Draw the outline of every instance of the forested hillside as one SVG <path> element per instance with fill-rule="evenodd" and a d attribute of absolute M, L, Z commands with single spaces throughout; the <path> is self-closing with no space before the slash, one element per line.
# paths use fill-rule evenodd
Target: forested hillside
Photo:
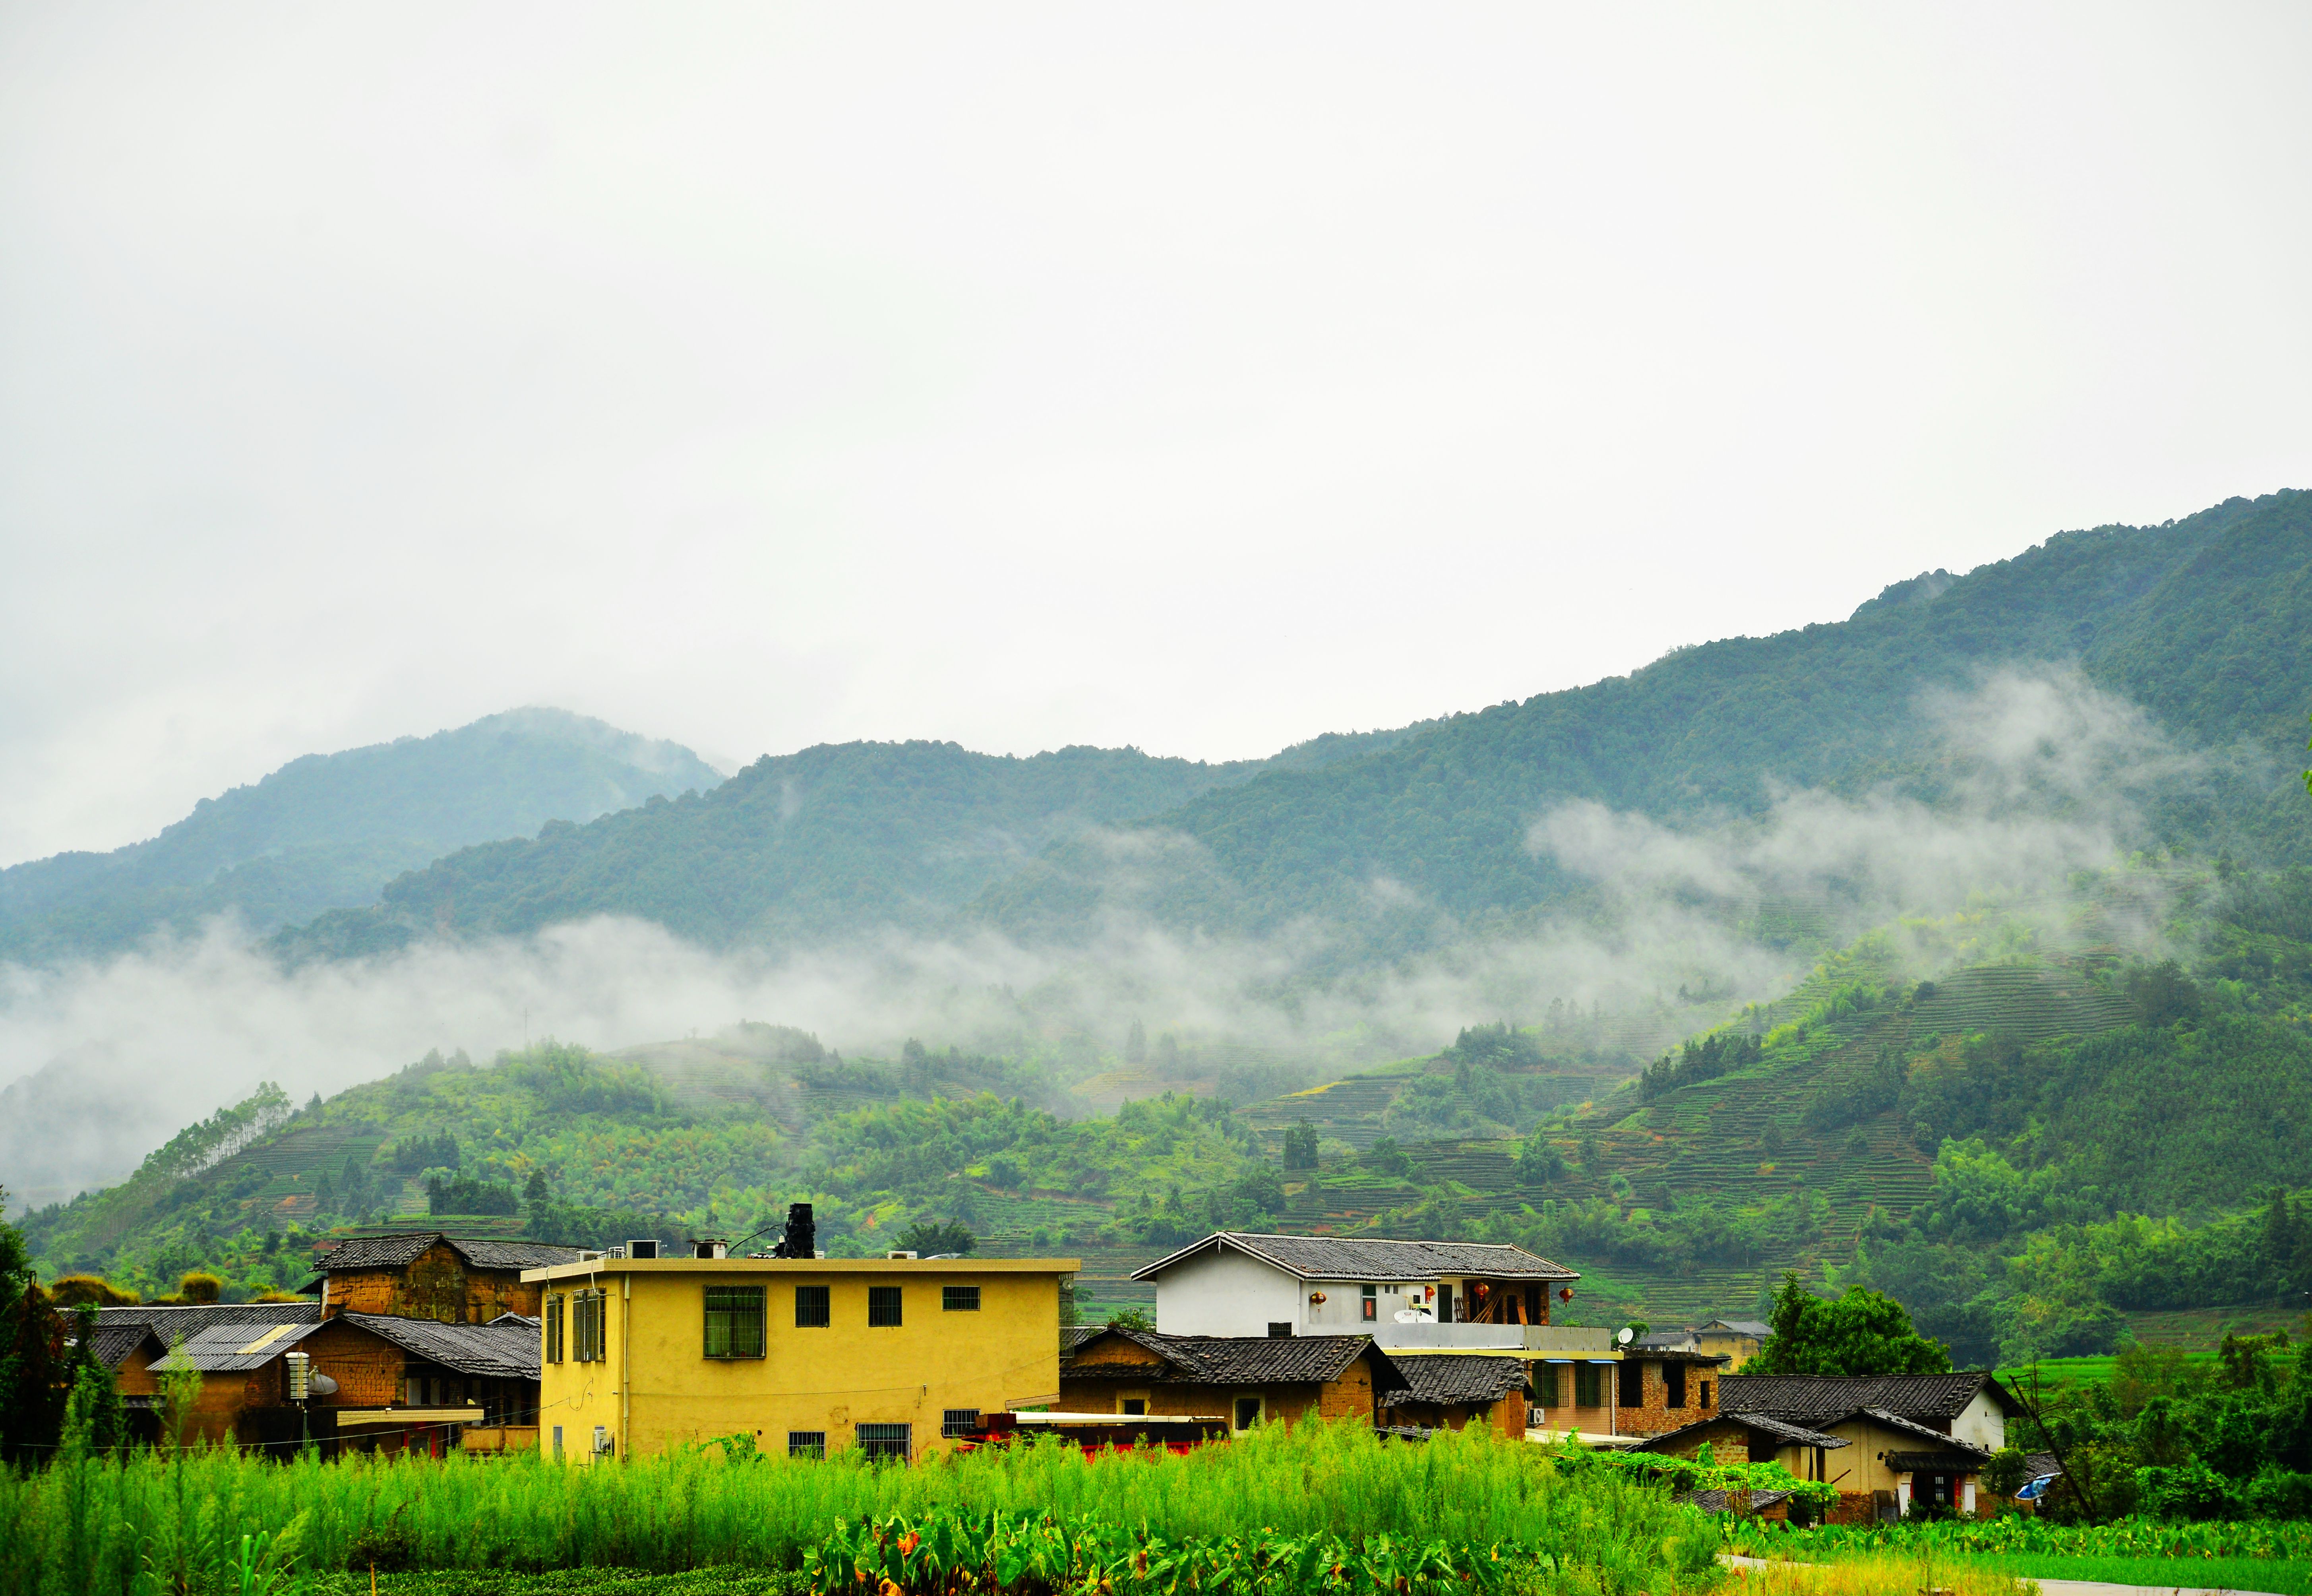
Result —
<path fill-rule="evenodd" d="M 975 754 L 950 743 L 819 745 L 793 755 L 763 758 L 714 791 L 464 850 L 390 884 L 374 910 L 330 916 L 282 942 L 296 956 L 363 953 L 395 947 L 425 932 L 519 933 L 593 914 L 636 915 L 711 946 L 831 936 L 885 925 L 921 928 L 946 925 L 963 904 L 1048 846 L 1091 827 L 1113 827 L 1176 807 L 1201 793 L 1248 780 L 1264 763 L 1210 764 L 1080 746 L 1024 759 Z M 1397 741 L 1404 732 L 1320 737 L 1265 762 L 1283 768 L 1315 768 Z"/>
<path fill-rule="evenodd" d="M 1854 794 L 1887 785 L 1929 803 L 1947 801 L 1976 776 L 1921 696 L 1973 687 L 1992 667 L 2058 666 L 2150 713 L 2183 749 L 2211 751 L 2190 776 L 2145 797 L 2150 837 L 2284 863 L 2312 852 L 2312 822 L 2286 774 L 2312 697 L 2312 495 L 2285 493 L 2228 503 L 2168 526 L 2080 531 L 1956 579 L 1941 572 L 1895 584 L 1845 621 L 1686 648 L 1630 675 L 1373 737 L 1322 739 L 1260 764 L 1208 767 L 1089 749 L 1000 761 L 941 744 L 847 745 L 762 760 L 714 794 L 461 852 L 391 885 L 377 909 L 325 919 L 288 942 L 308 954 L 375 951 L 432 928 L 512 933 L 598 913 L 635 914 L 715 946 L 824 935 L 881 924 L 939 929 L 977 921 L 1029 939 L 1072 939 L 1118 910 L 1178 928 L 1260 931 L 1307 916 L 1351 937 L 1344 959 L 1377 959 L 1517 926 L 1580 903 L 1589 884 L 1527 843 L 1537 813 L 1575 798 L 1664 820 L 1713 824 L 1757 815 L 1788 789 Z M 1387 909 L 1376 912 L 1374 881 L 1392 883 Z"/>
<path fill-rule="evenodd" d="M 260 933 L 336 908 L 372 902 L 385 881 L 449 851 L 486 838 L 531 834 L 549 820 L 580 822 L 662 795 L 715 786 L 721 776 L 685 748 L 620 732 L 600 722 L 554 709 L 529 708 L 487 717 L 453 731 L 295 760 L 253 784 L 207 800 L 157 837 L 107 854 L 69 853 L 0 871 L 0 959 L 33 960 L 111 951 L 162 926 L 188 932 L 205 917 L 232 909 Z"/>
<path fill-rule="evenodd" d="M 1395 747 L 1315 771 L 1271 774 L 1142 823 L 1194 841 L 1152 854 L 1120 885 L 1103 851 L 1066 845 L 988 890 L 977 912 L 1022 934 L 1076 926 L 1112 900 L 1178 925 L 1266 926 L 1302 914 L 1365 928 L 1386 950 L 1519 920 L 1579 894 L 1584 884 L 1525 845 L 1534 816 L 1554 802 L 1581 798 L 1664 820 L 1715 821 L 1760 814 L 1781 788 L 1852 794 L 1887 783 L 1932 803 L 1968 779 L 1919 705 L 1922 690 L 1968 688 L 1984 669 L 2035 662 L 2076 665 L 2095 686 L 2148 708 L 2185 747 L 2230 752 L 2151 804 L 2156 836 L 2283 861 L 2312 855 L 2312 814 L 2293 776 L 2312 699 L 2312 495 L 2292 492 L 2228 503 L 2168 526 L 2066 532 L 2026 553 L 1954 579 L 1941 572 L 1894 585 L 1844 622 L 1687 647 L 1626 677 L 1434 722 Z M 1406 888 L 1434 910 L 1373 922 L 1367 893 L 1377 876 Z"/>

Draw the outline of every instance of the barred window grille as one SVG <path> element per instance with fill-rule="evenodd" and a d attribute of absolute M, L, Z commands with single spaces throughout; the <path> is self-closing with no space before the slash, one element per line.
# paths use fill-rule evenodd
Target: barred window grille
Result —
<path fill-rule="evenodd" d="M 826 1285 L 800 1285 L 795 1288 L 795 1323 L 798 1328 L 825 1328 L 831 1323 L 829 1289 Z"/>
<path fill-rule="evenodd" d="M 559 1364 L 564 1359 L 565 1297 L 556 1293 L 547 1299 L 544 1315 L 544 1362 Z"/>
<path fill-rule="evenodd" d="M 859 1448 L 871 1459 L 906 1460 L 910 1454 L 912 1425 L 906 1424 L 861 1423 L 856 1428 Z"/>
<path fill-rule="evenodd" d="M 1580 1407 L 1597 1407 L 1604 1406 L 1600 1365 L 1589 1363 L 1574 1364 L 1574 1391 L 1573 1405 Z"/>
<path fill-rule="evenodd" d="M 980 1308 L 981 1287 L 975 1285 L 944 1285 L 941 1289 L 943 1311 L 977 1311 Z"/>
<path fill-rule="evenodd" d="M 752 1359 L 765 1356 L 765 1287 L 740 1285 L 710 1285 L 705 1288 L 705 1357 L 711 1359 Z"/>
<path fill-rule="evenodd" d="M 977 1409 L 947 1409 L 943 1411 L 941 1434 L 944 1439 L 968 1438 L 978 1431 L 982 1412 Z"/>
<path fill-rule="evenodd" d="M 791 1458 L 823 1459 L 826 1455 L 827 1444 L 827 1433 L 823 1431 L 796 1431 L 787 1433 L 788 1454 Z"/>
<path fill-rule="evenodd" d="M 571 1359 L 577 1362 L 597 1362 L 605 1360 L 606 1315 L 605 1293 L 598 1289 L 576 1293 L 571 1300 Z"/>
<path fill-rule="evenodd" d="M 868 1322 L 871 1327 L 897 1327 L 902 1325 L 901 1288 L 895 1286 L 870 1286 L 869 1291 L 869 1307 Z"/>

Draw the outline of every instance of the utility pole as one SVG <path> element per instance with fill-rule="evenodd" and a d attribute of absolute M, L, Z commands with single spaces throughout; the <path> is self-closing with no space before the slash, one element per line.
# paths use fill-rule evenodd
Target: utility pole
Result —
<path fill-rule="evenodd" d="M 311 1443 L 309 1403 L 311 1387 L 311 1356 L 301 1350 L 293 1350 L 285 1355 L 284 1360 L 287 1372 L 289 1397 L 299 1406 L 301 1419 L 301 1450 Z"/>

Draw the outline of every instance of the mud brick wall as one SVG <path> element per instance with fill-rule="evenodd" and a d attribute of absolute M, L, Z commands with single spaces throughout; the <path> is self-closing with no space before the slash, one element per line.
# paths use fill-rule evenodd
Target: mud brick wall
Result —
<path fill-rule="evenodd" d="M 1618 1414 L 1619 1434 L 1651 1435 L 1707 1418 L 1714 1415 L 1717 1391 L 1716 1370 L 1707 1364 L 1685 1366 L 1685 1407 L 1674 1408 L 1668 1406 L 1670 1393 L 1665 1364 L 1659 1360 L 1633 1360 L 1614 1372 L 1616 1379 L 1634 1363 L 1642 1382 L 1639 1403 L 1621 1402 Z M 1703 1400 L 1705 1390 L 1711 1401 L 1706 1407 Z"/>
<path fill-rule="evenodd" d="M 339 1386 L 335 1394 L 316 1399 L 317 1405 L 357 1408 L 379 1407 L 401 1404 L 406 1356 L 400 1348 L 367 1331 L 341 1320 L 334 1320 L 305 1338 L 302 1347 L 312 1356 L 314 1372 L 330 1376 Z"/>
<path fill-rule="evenodd" d="M 523 1284 L 519 1271 L 470 1270 L 453 1250 L 439 1242 L 405 1267 L 346 1271 L 329 1275 L 327 1296 L 328 1312 L 349 1311 L 434 1320 L 442 1322 L 484 1323 L 508 1311 L 535 1318 L 540 1311 L 542 1284 Z"/>

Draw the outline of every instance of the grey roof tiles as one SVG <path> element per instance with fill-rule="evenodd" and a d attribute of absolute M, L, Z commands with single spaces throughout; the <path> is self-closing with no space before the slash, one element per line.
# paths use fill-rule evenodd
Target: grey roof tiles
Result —
<path fill-rule="evenodd" d="M 1206 1249 L 1238 1250 L 1304 1280 L 1398 1281 L 1467 1276 L 1502 1279 L 1574 1280 L 1579 1274 L 1517 1247 L 1504 1244 L 1461 1243 L 1219 1232 L 1142 1267 L 1131 1278 L 1146 1280 Z"/>

